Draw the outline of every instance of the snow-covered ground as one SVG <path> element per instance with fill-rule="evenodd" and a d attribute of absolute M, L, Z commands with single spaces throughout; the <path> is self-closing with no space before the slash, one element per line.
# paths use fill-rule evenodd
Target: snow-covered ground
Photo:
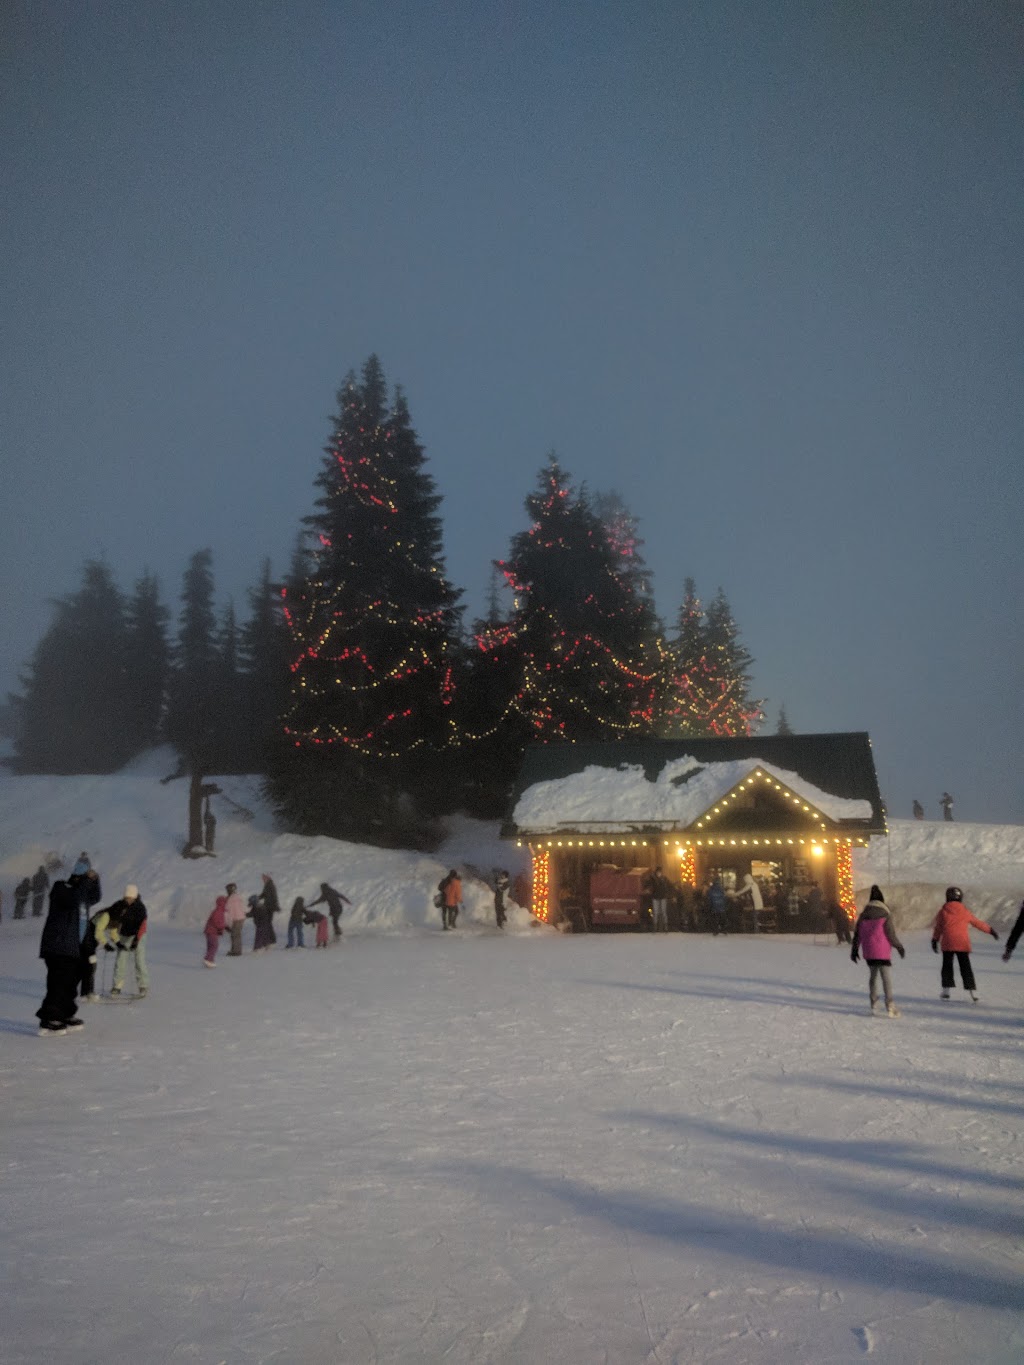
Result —
<path fill-rule="evenodd" d="M 0 879 L 5 895 L 0 984 L 1 1358 L 5 1365 L 104 1363 L 355 1365 L 373 1362 L 659 1362 L 1009 1362 L 1024 1359 L 1021 1138 L 1024 1116 L 1024 946 L 1008 966 L 984 935 L 974 949 L 982 1003 L 938 1001 L 938 967 L 923 931 L 907 933 L 907 960 L 894 965 L 901 1019 L 867 1017 L 867 971 L 822 937 L 562 936 L 515 913 L 510 933 L 497 933 L 485 885 L 469 881 L 466 927 L 442 935 L 428 899 L 446 864 L 516 865 L 489 829 L 462 823 L 438 858 L 275 836 L 252 787 L 234 778 L 223 785 L 255 819 L 219 815 L 220 857 L 189 863 L 179 857 L 183 783 L 160 787 L 152 773 L 93 779 L 0 779 Z M 37 921 L 9 922 L 10 883 L 51 850 L 72 859 L 82 847 L 94 854 L 111 897 L 133 878 L 154 910 L 147 1001 L 83 1006 L 87 1026 L 78 1036 L 38 1039 L 33 1016 L 42 994 Z M 356 901 L 337 949 L 247 955 L 205 972 L 198 927 L 218 886 L 230 876 L 255 891 L 260 870 L 274 871 L 285 899 L 329 879 Z M 914 886 L 949 881 L 1010 899 L 1018 830 L 928 825 L 942 837 L 926 863 L 900 844 L 863 854 L 857 884 L 900 870 Z M 975 876 L 984 863 L 1001 868 L 988 890 Z"/>

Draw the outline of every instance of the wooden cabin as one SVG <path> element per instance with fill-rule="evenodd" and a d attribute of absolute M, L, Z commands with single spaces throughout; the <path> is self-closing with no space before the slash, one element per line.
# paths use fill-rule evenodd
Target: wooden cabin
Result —
<path fill-rule="evenodd" d="M 852 847 L 887 831 L 868 734 L 846 733 L 531 746 L 525 754 L 504 833 L 530 848 L 533 866 L 532 909 L 539 919 L 580 929 L 618 926 L 641 928 L 649 921 L 643 882 L 658 866 L 674 886 L 672 928 L 704 928 L 705 893 L 717 877 L 726 893 L 730 928 L 742 931 L 812 931 L 822 928 L 832 904 L 854 917 Z M 760 890 L 761 908 L 741 889 L 749 872 Z"/>

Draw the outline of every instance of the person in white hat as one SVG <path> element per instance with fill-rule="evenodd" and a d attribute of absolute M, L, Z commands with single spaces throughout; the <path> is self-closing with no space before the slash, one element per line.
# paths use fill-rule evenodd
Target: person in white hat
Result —
<path fill-rule="evenodd" d="M 111 995 L 117 998 L 122 993 L 129 957 L 134 963 L 138 997 L 143 998 L 148 994 L 149 980 L 146 958 L 145 946 L 148 923 L 147 910 L 139 895 L 138 886 L 129 883 L 126 887 L 123 899 L 111 908 L 111 918 L 115 919 L 115 911 L 121 911 L 118 929 L 117 952 L 114 967 Z"/>

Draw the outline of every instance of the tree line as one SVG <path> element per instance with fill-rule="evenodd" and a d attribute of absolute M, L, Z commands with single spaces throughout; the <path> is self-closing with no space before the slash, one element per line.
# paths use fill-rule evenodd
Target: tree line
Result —
<path fill-rule="evenodd" d="M 124 594 L 101 559 L 86 562 L 78 591 L 61 600 L 22 677 L 22 692 L 8 701 L 18 771 L 43 773 L 110 772 L 155 743 L 172 742 L 189 773 L 260 772 L 287 828 L 381 843 L 429 844 L 439 817 L 458 808 L 489 819 L 501 814 L 527 743 L 746 734 L 761 711 L 750 691 L 752 663 L 722 589 L 705 607 L 688 577 L 670 630 L 657 616 L 637 521 L 617 492 L 588 495 L 550 455 L 525 501 L 528 523 L 493 567 L 484 615 L 469 624 L 444 567 L 439 496 L 400 387 L 390 391 L 377 356 L 341 384 L 311 513 L 302 520 L 292 564 L 280 580 L 265 562 L 240 624 L 231 603 L 217 613 L 211 550 L 197 550 L 184 572 L 175 631 L 155 577 L 147 572 Z"/>

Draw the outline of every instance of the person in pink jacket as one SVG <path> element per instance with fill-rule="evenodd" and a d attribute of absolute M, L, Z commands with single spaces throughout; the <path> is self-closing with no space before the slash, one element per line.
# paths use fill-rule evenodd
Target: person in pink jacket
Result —
<path fill-rule="evenodd" d="M 894 947 L 902 959 L 905 955 L 905 950 L 896 933 L 882 892 L 877 885 L 872 885 L 868 902 L 858 919 L 854 929 L 851 956 L 851 960 L 856 963 L 861 953 L 869 967 L 869 996 L 871 1013 L 875 1014 L 878 997 L 878 981 L 881 977 L 888 1017 L 899 1017 L 900 1012 L 895 1005 L 892 992 L 891 953 Z"/>
<path fill-rule="evenodd" d="M 225 924 L 231 936 L 231 946 L 227 956 L 242 956 L 242 929 L 246 916 L 246 906 L 234 882 L 226 885 Z"/>
<path fill-rule="evenodd" d="M 204 957 L 204 967 L 211 968 L 217 966 L 215 961 L 219 940 L 225 929 L 226 896 L 217 896 L 214 909 L 209 916 L 204 929 L 206 941 L 206 953 Z"/>
<path fill-rule="evenodd" d="M 962 983 L 973 1001 L 977 1001 L 976 984 L 970 959 L 971 945 L 969 930 L 971 926 L 989 934 L 998 942 L 998 933 L 985 922 L 975 917 L 963 903 L 963 892 L 959 887 L 951 886 L 946 889 L 946 901 L 936 917 L 932 933 L 932 948 L 935 953 L 942 951 L 941 999 L 949 999 L 954 980 L 953 960 L 954 956 L 959 964 Z"/>

